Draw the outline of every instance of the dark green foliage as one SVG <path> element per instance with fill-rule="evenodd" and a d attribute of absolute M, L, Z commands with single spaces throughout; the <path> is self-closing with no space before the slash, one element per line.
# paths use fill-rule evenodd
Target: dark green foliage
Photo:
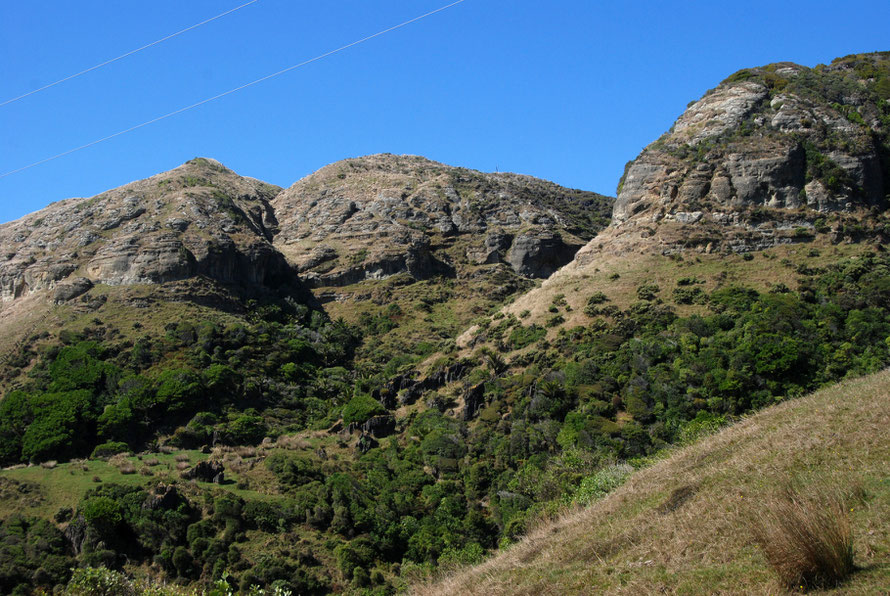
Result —
<path fill-rule="evenodd" d="M 707 300 L 707 296 L 701 288 L 697 287 L 676 287 L 672 293 L 672 297 L 675 303 L 680 304 L 704 304 Z"/>
<path fill-rule="evenodd" d="M 116 534 L 119 526 L 123 520 L 121 506 L 114 500 L 106 496 L 97 496 L 88 499 L 82 503 L 79 509 L 87 524 L 97 532 L 101 538 L 112 537 Z"/>
<path fill-rule="evenodd" d="M 810 141 L 805 141 L 803 145 L 806 153 L 806 162 L 807 166 L 806 175 L 806 180 L 819 180 L 834 194 L 846 189 L 856 190 L 856 184 L 847 172 L 835 162 L 825 155 Z"/>
<path fill-rule="evenodd" d="M 12 392 L 0 402 L 0 453 L 7 464 L 22 461 L 43 461 L 49 459 L 65 459 L 87 452 L 96 415 L 96 405 L 92 395 L 87 389 L 41 394 L 29 394 L 19 391 Z"/>
<path fill-rule="evenodd" d="M 660 291 L 659 285 L 652 283 L 644 283 L 637 288 L 637 297 L 641 300 L 645 300 L 649 301 L 656 300 Z"/>
<path fill-rule="evenodd" d="M 96 446 L 93 450 L 90 456 L 91 459 L 107 458 L 120 453 L 125 453 L 129 451 L 129 448 L 127 444 L 123 442 L 108 442 Z"/>
<path fill-rule="evenodd" d="M 516 350 L 521 349 L 538 341 L 546 335 L 546 329 L 533 324 L 527 327 L 520 325 L 513 328 L 508 339 L 508 343 L 512 349 Z"/>
<path fill-rule="evenodd" d="M 225 441 L 231 444 L 240 445 L 257 444 L 264 438 L 268 430 L 268 427 L 264 418 L 256 414 L 245 413 L 237 417 L 225 426 L 224 435 Z"/>
<path fill-rule="evenodd" d="M 13 514 L 0 523 L 0 592 L 6 594 L 17 593 L 30 594 L 30 588 L 38 586 L 50 591 L 56 584 L 64 584 L 70 576 L 74 561 L 69 555 L 66 541 L 61 531 L 48 521 Z"/>
<path fill-rule="evenodd" d="M 298 487 L 314 480 L 323 480 L 318 462 L 294 455 L 282 453 L 275 453 L 266 458 L 265 465 L 276 477 L 283 487 Z"/>
<path fill-rule="evenodd" d="M 342 415 L 343 423 L 347 425 L 353 423 L 362 423 L 374 416 L 387 413 L 385 409 L 380 402 L 367 395 L 362 394 L 358 394 L 349 401 L 343 408 Z"/>

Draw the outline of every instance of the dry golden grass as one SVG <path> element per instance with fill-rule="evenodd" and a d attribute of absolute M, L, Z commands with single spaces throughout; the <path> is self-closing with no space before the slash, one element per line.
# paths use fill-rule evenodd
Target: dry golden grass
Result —
<path fill-rule="evenodd" d="M 865 495 L 864 504 L 851 512 L 857 570 L 840 588 L 846 594 L 890 594 L 890 432 L 890 371 L 864 378 L 848 381 L 806 397 L 776 405 L 702 441 L 676 451 L 663 460 L 634 474 L 620 489 L 587 508 L 566 513 L 563 517 L 530 533 L 524 540 L 485 562 L 434 582 L 413 587 L 419 596 L 453 594 L 495 596 L 507 595 L 622 594 L 775 594 L 785 591 L 751 534 L 749 519 L 765 508 L 764 501 L 790 482 L 803 487 L 848 487 L 861 485 Z"/>
<path fill-rule="evenodd" d="M 312 446 L 304 437 L 297 435 L 283 435 L 278 437 L 275 443 L 275 447 L 283 449 L 294 450 L 307 450 Z"/>
<path fill-rule="evenodd" d="M 240 458 L 251 458 L 256 457 L 257 453 L 257 448 L 250 446 L 237 447 L 236 452 Z"/>
<path fill-rule="evenodd" d="M 188 462 L 190 459 L 189 455 L 184 453 L 179 453 L 181 454 L 177 454 L 174 458 L 174 461 L 179 462 Z"/>
<path fill-rule="evenodd" d="M 835 488 L 817 485 L 803 489 L 789 485 L 766 499 L 752 511 L 749 519 L 753 536 L 783 585 L 790 590 L 839 585 L 854 570 L 853 536 L 849 507 L 851 498 Z"/>

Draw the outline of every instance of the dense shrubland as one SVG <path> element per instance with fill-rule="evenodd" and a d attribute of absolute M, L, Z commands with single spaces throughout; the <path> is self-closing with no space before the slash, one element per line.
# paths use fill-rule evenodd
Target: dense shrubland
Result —
<path fill-rule="evenodd" d="M 681 279 L 674 288 L 643 283 L 630 307 L 620 309 L 596 291 L 586 308 L 587 325 L 550 332 L 509 315 L 497 317 L 481 331 L 490 346 L 474 354 L 462 379 L 425 396 L 397 419 L 397 433 L 358 450 L 337 434 L 301 449 L 269 449 L 258 472 L 272 480 L 239 483 L 237 494 L 222 486 L 183 483 L 175 498 L 155 509 L 144 506 L 158 480 L 148 480 L 141 486 L 105 483 L 86 492 L 69 517 L 79 539 L 78 565 L 118 567 L 143 561 L 171 580 L 213 582 L 226 577 L 233 589 L 255 585 L 315 593 L 352 588 L 376 594 L 392 593 L 404 580 L 483 558 L 484 554 L 521 536 L 534 520 L 574 503 L 586 504 L 621 484 L 635 465 L 668 445 L 687 442 L 737 416 L 844 378 L 877 370 L 890 363 L 890 257 L 872 253 L 823 268 L 798 267 L 798 291 L 779 285 L 765 292 L 729 283 L 707 292 L 695 278 Z M 258 445 L 265 437 L 364 421 L 387 412 L 377 397 L 401 366 L 353 355 L 362 331 L 307 310 L 255 305 L 244 324 L 225 327 L 187 322 L 171 323 L 163 337 L 144 337 L 128 345 L 115 341 L 99 323 L 83 334 L 65 334 L 59 345 L 43 349 L 26 383 L 0 401 L 0 456 L 6 464 L 154 449 L 160 441 L 192 450 L 208 444 Z M 67 581 L 74 558 L 54 524 L 34 519 L 10 518 L 4 522 L 0 576 L 5 592 L 24 584 L 50 586 Z M 482 403 L 470 419 L 454 414 L 456 400 L 470 387 L 481 387 Z M 699 315 L 677 316 L 674 305 L 699 304 Z M 364 332 L 380 333 L 381 322 L 362 321 Z M 394 309 L 385 325 L 399 325 Z M 567 306 L 554 300 L 557 315 Z"/>

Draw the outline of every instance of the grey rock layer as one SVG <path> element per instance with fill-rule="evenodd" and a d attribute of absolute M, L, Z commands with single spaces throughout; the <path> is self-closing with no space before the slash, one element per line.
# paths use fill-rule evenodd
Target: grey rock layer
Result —
<path fill-rule="evenodd" d="M 664 136 L 647 147 L 626 171 L 613 212 L 613 221 L 619 224 L 635 217 L 657 222 L 666 215 L 701 210 L 741 210 L 762 207 L 784 209 L 808 208 L 824 212 L 876 207 L 884 208 L 890 184 L 882 167 L 882 140 L 888 133 L 880 116 L 880 93 L 873 81 L 860 79 L 855 67 L 845 68 L 844 63 L 869 64 L 888 70 L 888 54 L 872 54 L 814 69 L 788 63 L 741 71 L 691 105 Z"/>
<path fill-rule="evenodd" d="M 367 279 L 378 279 L 405 272 L 419 279 L 452 272 L 453 264 L 432 249 L 430 238 L 465 243 L 467 261 L 477 264 L 509 263 L 523 277 L 545 277 L 570 260 L 575 251 L 601 227 L 593 223 L 596 215 L 609 208 L 611 200 L 600 195 L 567 189 L 531 177 L 512 174 L 489 174 L 448 166 L 416 156 L 376 155 L 334 163 L 297 182 L 272 201 L 281 228 L 274 243 L 302 273 L 310 286 L 343 286 Z"/>

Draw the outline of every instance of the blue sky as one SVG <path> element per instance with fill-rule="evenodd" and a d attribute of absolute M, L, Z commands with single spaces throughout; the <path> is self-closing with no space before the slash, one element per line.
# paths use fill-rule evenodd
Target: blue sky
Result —
<path fill-rule="evenodd" d="M 442 162 L 489 171 L 512 171 L 547 178 L 564 185 L 613 194 L 624 164 L 669 127 L 687 104 L 740 68 L 787 60 L 812 66 L 846 54 L 890 49 L 890 2 L 600 2 L 588 0 L 468 0 L 449 10 L 336 55 L 196 109 L 54 161 L 0 179 L 0 221 L 9 221 L 62 198 L 91 195 L 174 167 L 196 156 L 214 157 L 241 174 L 286 186 L 324 165 L 343 158 L 379 152 L 420 154 Z M 261 0 L 221 19 L 84 76 L 0 108 L 0 173 L 12 170 L 177 109 L 317 55 L 446 4 L 447 0 Z M 160 38 L 236 6 L 247 0 L 78 0 L 38 0 L 0 3 L 0 102 Z"/>

